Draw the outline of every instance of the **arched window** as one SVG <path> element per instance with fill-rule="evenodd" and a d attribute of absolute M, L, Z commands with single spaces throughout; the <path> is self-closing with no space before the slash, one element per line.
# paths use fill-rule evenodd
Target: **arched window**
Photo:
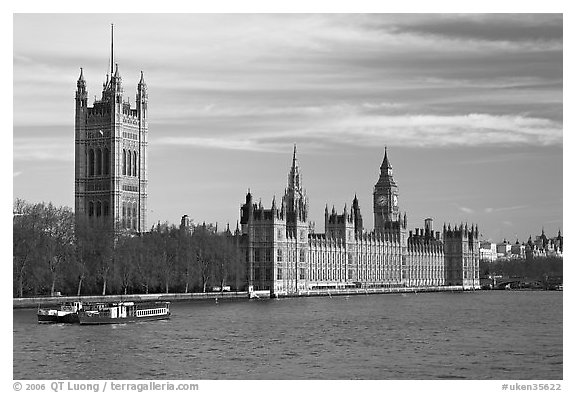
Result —
<path fill-rule="evenodd" d="M 97 217 L 101 216 L 102 212 L 102 205 L 100 201 L 99 200 L 96 204 L 96 215 Z"/>
<path fill-rule="evenodd" d="M 126 175 L 126 151 L 127 150 L 123 149 L 123 158 L 122 163 L 123 167 L 122 172 L 123 175 Z"/>
<path fill-rule="evenodd" d="M 101 169 L 102 163 L 102 153 L 101 149 L 97 149 L 96 154 L 96 166 L 95 174 L 97 175 L 101 175 L 102 173 Z"/>
<path fill-rule="evenodd" d="M 89 205 L 88 213 L 89 217 L 92 217 L 94 214 L 94 204 L 91 200 L 88 205 Z"/>
<path fill-rule="evenodd" d="M 137 210 L 137 205 L 135 202 L 133 205 L 133 229 L 137 230 L 137 221 L 138 217 Z"/>
<path fill-rule="evenodd" d="M 104 169 L 103 174 L 105 175 L 109 175 L 110 173 L 110 156 L 108 148 L 105 148 L 104 151 L 103 165 Z"/>
<path fill-rule="evenodd" d="M 127 172 L 130 177 L 132 174 L 132 153 L 129 149 L 128 151 L 127 161 Z"/>
<path fill-rule="evenodd" d="M 135 151 L 133 154 L 133 176 L 137 176 L 137 154 Z"/>
<path fill-rule="evenodd" d="M 126 226 L 126 203 L 124 202 L 122 206 L 122 227 L 125 228 Z"/>
<path fill-rule="evenodd" d="M 93 176 L 94 174 L 94 153 L 93 149 L 90 149 L 88 153 L 88 176 Z"/>
<path fill-rule="evenodd" d="M 132 210 L 130 204 L 127 204 L 126 209 L 127 213 L 127 217 L 126 228 L 131 228 L 132 226 Z"/>

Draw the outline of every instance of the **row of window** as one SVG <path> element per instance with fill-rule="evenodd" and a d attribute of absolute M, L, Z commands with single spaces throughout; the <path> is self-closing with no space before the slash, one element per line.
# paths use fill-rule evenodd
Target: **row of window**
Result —
<path fill-rule="evenodd" d="M 143 316 L 149 316 L 162 315 L 166 313 L 167 313 L 167 309 L 163 308 L 157 308 L 159 309 L 141 310 L 137 310 L 137 315 L 138 317 Z"/>
<path fill-rule="evenodd" d="M 109 216 L 110 214 L 110 205 L 108 201 L 89 201 L 88 204 L 88 216 L 90 217 L 97 216 L 95 217 L 104 216 Z"/>
<path fill-rule="evenodd" d="M 123 149 L 122 172 L 123 175 L 132 176 L 137 176 L 138 163 L 137 158 L 137 152 L 131 150 Z"/>
<path fill-rule="evenodd" d="M 354 270 L 349 268 L 347 278 L 345 269 L 321 269 L 323 270 L 310 269 L 310 280 L 315 281 L 342 281 L 348 279 L 354 279 Z M 406 279 L 408 276 L 407 272 L 393 271 L 359 271 L 357 280 L 368 281 L 396 280 L 401 277 Z M 256 267 L 254 271 L 254 281 L 266 281 L 272 279 L 271 269 Z M 443 280 L 444 276 L 443 272 L 435 272 L 429 276 L 409 274 L 410 278 L 414 280 Z M 289 269 L 286 275 L 283 268 L 277 268 L 276 280 L 290 279 L 294 279 L 293 275 L 294 271 Z M 306 279 L 306 268 L 299 268 L 298 278 L 302 280 Z M 464 271 L 464 278 L 468 278 L 468 272 Z M 450 277 L 457 276 L 457 274 L 449 274 Z"/>
<path fill-rule="evenodd" d="M 127 139 L 131 139 L 136 140 L 138 139 L 138 135 L 133 133 L 125 132 L 123 132 L 123 138 Z"/>
<path fill-rule="evenodd" d="M 273 232 L 270 231 L 269 228 L 260 228 L 256 227 L 254 230 L 254 241 L 265 241 L 274 240 L 273 236 Z M 285 228 L 278 228 L 276 236 L 277 236 L 277 240 L 281 240 L 284 238 Z M 306 240 L 306 230 L 299 230 L 299 239 L 302 241 Z"/>
<path fill-rule="evenodd" d="M 254 248 L 254 262 L 273 261 L 273 253 L 271 248 Z M 278 249 L 276 259 L 279 262 L 283 261 L 284 257 L 283 249 Z M 301 248 L 300 252 L 300 256 L 299 261 L 304 263 L 306 260 L 306 250 Z M 289 251 L 289 260 L 295 260 L 296 255 L 295 251 Z M 246 250 L 246 259 L 248 260 L 249 256 L 248 252 L 250 251 Z"/>
<path fill-rule="evenodd" d="M 109 138 L 110 134 L 110 131 L 106 130 L 101 130 L 97 131 L 87 132 L 86 137 L 87 135 L 87 139 L 94 139 Z"/>
<path fill-rule="evenodd" d="M 110 153 L 108 148 L 100 148 L 92 149 L 92 148 L 88 150 L 86 157 L 87 173 L 88 177 L 97 176 L 105 176 L 110 174 Z M 138 170 L 138 155 L 136 151 L 123 149 L 122 164 L 122 175 L 129 176 L 137 176 Z"/>
<path fill-rule="evenodd" d="M 131 229 L 138 230 L 138 206 L 137 202 L 123 202 L 122 207 L 122 227 L 126 229 Z"/>
<path fill-rule="evenodd" d="M 100 149 L 101 148 L 93 149 L 92 148 L 88 150 L 86 158 L 87 172 L 87 176 L 95 176 L 110 175 L 110 153 L 108 148 Z"/>

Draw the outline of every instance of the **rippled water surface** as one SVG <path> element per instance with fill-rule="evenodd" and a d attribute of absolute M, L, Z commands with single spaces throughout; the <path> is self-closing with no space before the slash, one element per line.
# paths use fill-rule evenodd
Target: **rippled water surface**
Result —
<path fill-rule="evenodd" d="M 429 293 L 239 301 L 173 303 L 171 320 L 128 324 L 93 326 L 67 325 L 38 325 L 34 309 L 14 310 L 13 337 L 14 379 L 431 379 L 561 379 L 563 362 L 562 341 L 562 292 L 477 291 L 466 293 Z"/>

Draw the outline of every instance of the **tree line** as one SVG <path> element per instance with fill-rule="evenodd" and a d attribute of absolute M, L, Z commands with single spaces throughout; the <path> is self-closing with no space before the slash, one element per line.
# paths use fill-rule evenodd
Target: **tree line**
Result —
<path fill-rule="evenodd" d="M 540 257 L 529 260 L 524 259 L 500 260 L 492 262 L 480 260 L 480 274 L 485 277 L 489 275 L 500 275 L 511 278 L 522 278 L 536 280 L 547 280 L 548 277 L 559 277 L 563 276 L 563 258 L 557 257 L 550 256 L 546 257 Z"/>
<path fill-rule="evenodd" d="M 212 224 L 193 226 L 191 230 L 177 227 L 166 222 L 157 224 L 148 232 L 138 235 L 126 233 L 114 234 L 88 220 L 75 219 L 73 211 L 68 207 L 57 207 L 50 203 L 30 203 L 20 199 L 14 202 L 13 231 L 13 297 L 54 295 L 59 291 L 62 295 L 75 296 L 86 295 L 205 292 L 217 287 L 230 286 L 232 290 L 246 290 L 246 271 L 239 255 L 235 237 L 228 232 L 218 233 Z"/>

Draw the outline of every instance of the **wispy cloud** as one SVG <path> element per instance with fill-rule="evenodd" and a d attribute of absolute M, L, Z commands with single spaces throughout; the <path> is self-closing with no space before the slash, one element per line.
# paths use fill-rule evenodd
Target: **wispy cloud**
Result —
<path fill-rule="evenodd" d="M 13 157 L 15 161 L 59 161 L 72 162 L 74 158 L 74 143 L 68 138 L 65 139 L 56 137 L 48 138 L 43 137 L 33 138 L 22 138 L 14 137 Z"/>
<path fill-rule="evenodd" d="M 475 211 L 471 208 L 462 206 L 459 206 L 458 209 L 463 212 L 467 214 L 473 214 L 474 212 Z"/>
<path fill-rule="evenodd" d="M 484 209 L 484 212 L 488 214 L 493 213 L 516 210 L 525 209 L 529 207 L 530 206 L 524 205 L 518 205 L 518 206 L 498 207 L 499 208 L 488 207 Z"/>
<path fill-rule="evenodd" d="M 279 152 L 285 151 L 285 146 L 281 146 L 270 143 L 259 143 L 256 140 L 244 139 L 197 137 L 162 137 L 154 139 L 154 147 L 159 146 L 190 147 L 213 148 L 229 150 L 233 150 Z"/>
<path fill-rule="evenodd" d="M 487 114 L 475 114 L 448 116 L 426 115 L 382 115 L 366 112 L 361 107 L 339 106 L 341 107 L 288 109 L 283 111 L 249 111 L 243 115 L 239 112 L 214 110 L 214 116 L 218 118 L 218 124 L 213 124 L 210 133 L 219 137 L 190 136 L 193 132 L 203 134 L 202 127 L 188 128 L 168 137 L 150 138 L 156 144 L 205 146 L 215 148 L 276 151 L 276 146 L 290 140 L 298 140 L 308 144 L 322 140 L 329 144 L 343 144 L 367 147 L 384 144 L 417 147 L 463 146 L 544 145 L 557 145 L 562 143 L 563 134 L 561 125 L 551 120 L 518 116 L 495 116 Z M 255 115 L 258 119 L 252 119 L 253 124 L 263 123 L 251 131 L 240 132 L 234 125 L 243 119 Z M 207 119 L 204 115 L 200 117 L 189 119 L 188 124 L 200 124 Z M 223 122 L 224 113 L 228 113 L 230 119 Z M 300 113 L 300 117 L 285 115 L 289 114 Z"/>

